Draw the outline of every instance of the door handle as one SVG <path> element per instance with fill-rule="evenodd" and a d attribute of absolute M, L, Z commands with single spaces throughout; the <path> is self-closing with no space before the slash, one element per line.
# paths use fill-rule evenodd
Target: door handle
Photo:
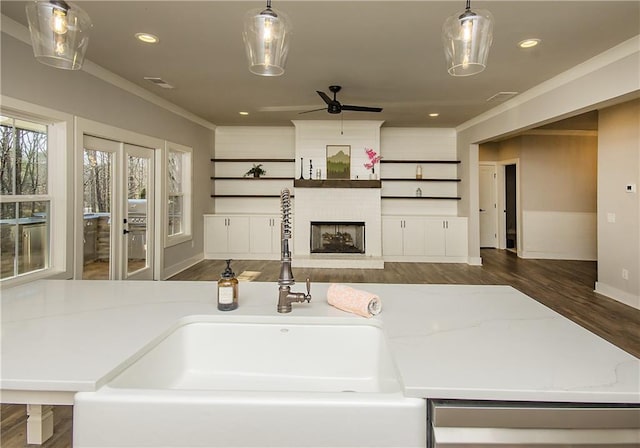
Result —
<path fill-rule="evenodd" d="M 480 213 L 481 212 L 487 211 L 484 209 L 479 209 Z"/>
<path fill-rule="evenodd" d="M 130 231 L 126 229 L 123 229 L 123 234 L 125 235 L 129 233 L 130 233 Z"/>

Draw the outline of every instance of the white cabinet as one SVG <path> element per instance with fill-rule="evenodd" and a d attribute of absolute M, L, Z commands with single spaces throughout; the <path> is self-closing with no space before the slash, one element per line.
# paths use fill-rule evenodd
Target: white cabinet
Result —
<path fill-rule="evenodd" d="M 216 256 L 225 257 L 229 254 L 243 254 L 249 252 L 249 217 L 245 216 L 231 215 L 227 216 L 217 215 L 206 215 L 204 224 L 205 234 L 204 242 L 206 258 L 216 258 Z"/>
<path fill-rule="evenodd" d="M 399 216 L 383 216 L 382 222 L 383 250 L 383 256 L 386 261 L 415 261 L 466 262 L 468 250 L 467 243 L 467 218 L 455 217 Z"/>
<path fill-rule="evenodd" d="M 205 215 L 204 222 L 204 230 L 205 258 L 212 259 L 240 258 L 245 259 L 280 259 L 280 224 L 281 220 L 279 215 L 226 215 Z"/>
<path fill-rule="evenodd" d="M 424 247 L 425 241 L 424 224 L 421 217 L 383 217 L 382 221 L 383 231 L 383 255 L 402 256 L 415 256 L 424 255 Z"/>
<path fill-rule="evenodd" d="M 425 247 L 425 255 L 430 256 L 466 257 L 468 252 L 467 237 L 467 227 L 466 218 L 451 217 L 445 218 L 425 218 L 425 238 L 426 242 Z"/>
<path fill-rule="evenodd" d="M 268 255 L 279 255 L 280 251 L 280 226 L 281 220 L 279 216 L 275 215 L 250 216 L 250 254 L 255 255 L 261 254 Z"/>

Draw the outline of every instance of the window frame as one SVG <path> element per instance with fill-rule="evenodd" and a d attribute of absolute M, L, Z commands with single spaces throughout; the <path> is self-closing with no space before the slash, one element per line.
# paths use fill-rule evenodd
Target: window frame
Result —
<path fill-rule="evenodd" d="M 163 189 L 162 213 L 162 221 L 165 248 L 173 246 L 189 241 L 193 240 L 192 229 L 193 220 L 192 213 L 193 208 L 192 203 L 193 197 L 192 193 L 193 175 L 193 148 L 172 142 L 166 141 L 162 166 Z M 168 215 L 169 209 L 168 205 L 170 193 L 169 190 L 169 156 L 171 152 L 181 154 L 182 160 L 182 180 L 181 185 L 182 195 L 182 232 L 169 235 L 169 220 Z"/>
<path fill-rule="evenodd" d="M 47 195 L 8 195 L 2 197 L 3 202 L 16 202 L 49 201 L 47 244 L 45 249 L 48 253 L 48 264 L 45 268 L 17 275 L 0 280 L 0 287 L 10 287 L 45 278 L 53 278 L 68 279 L 72 277 L 73 229 L 72 207 L 70 207 L 73 192 L 72 167 L 73 159 L 71 155 L 73 139 L 73 116 L 62 112 L 6 96 L 0 94 L 0 113 L 8 117 L 47 125 Z"/>

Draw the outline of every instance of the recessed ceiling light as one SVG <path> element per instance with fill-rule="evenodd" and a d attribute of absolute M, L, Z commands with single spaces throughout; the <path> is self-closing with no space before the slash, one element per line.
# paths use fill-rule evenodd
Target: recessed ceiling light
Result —
<path fill-rule="evenodd" d="M 541 39 L 533 38 L 529 39 L 526 39 L 518 43 L 518 46 L 523 49 L 530 48 L 537 46 L 541 41 Z"/>
<path fill-rule="evenodd" d="M 438 117 L 439 115 L 439 113 L 429 113 L 429 115 L 428 113 L 429 117 Z"/>
<path fill-rule="evenodd" d="M 149 43 L 151 44 L 158 43 L 160 39 L 156 36 L 152 34 L 148 33 L 136 33 L 135 36 L 137 39 L 145 43 Z"/>
<path fill-rule="evenodd" d="M 249 115 L 249 112 L 244 111 L 240 111 L 239 114 L 244 116 Z"/>

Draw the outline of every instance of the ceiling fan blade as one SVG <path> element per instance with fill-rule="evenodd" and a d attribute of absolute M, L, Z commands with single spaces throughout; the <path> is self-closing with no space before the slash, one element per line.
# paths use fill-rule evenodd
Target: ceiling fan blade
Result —
<path fill-rule="evenodd" d="M 306 111 L 300 112 L 297 114 L 304 114 L 312 112 L 321 111 L 326 111 L 326 108 L 320 108 L 318 109 L 308 110 Z"/>
<path fill-rule="evenodd" d="M 330 98 L 327 94 L 321 91 L 316 91 L 320 97 L 324 100 L 327 105 L 330 105 L 335 103 L 335 101 Z"/>
<path fill-rule="evenodd" d="M 341 106 L 342 110 L 356 111 L 369 112 L 380 112 L 384 109 L 377 107 L 353 106 L 354 105 L 352 105 L 343 105 Z"/>

